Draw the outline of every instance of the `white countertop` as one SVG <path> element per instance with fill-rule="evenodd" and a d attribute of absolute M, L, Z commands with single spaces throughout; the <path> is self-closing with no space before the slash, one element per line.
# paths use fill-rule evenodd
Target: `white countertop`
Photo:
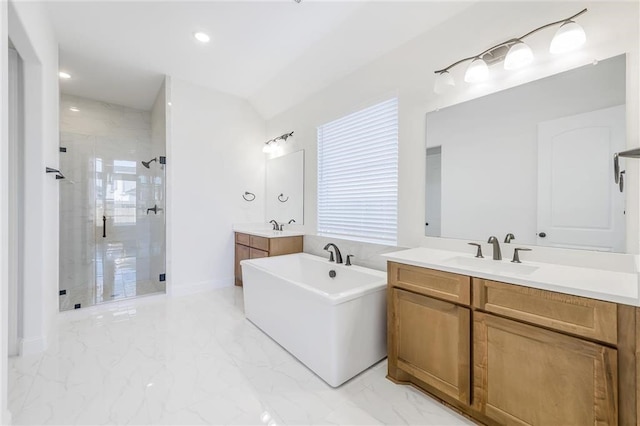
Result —
<path fill-rule="evenodd" d="M 277 238 L 297 236 L 303 236 L 304 232 L 294 230 L 290 230 L 276 231 L 270 228 L 271 225 L 259 224 L 238 224 L 233 226 L 233 231 L 256 236 L 268 238 Z M 285 227 L 287 226 L 285 223 Z"/>
<path fill-rule="evenodd" d="M 599 269 L 536 262 L 524 261 L 520 264 L 511 263 L 508 259 L 497 261 L 488 256 L 481 259 L 467 253 L 422 247 L 411 249 L 381 255 L 394 262 L 472 276 L 497 281 L 612 302 L 635 306 L 640 306 L 640 297 L 637 273 L 621 272 Z"/>

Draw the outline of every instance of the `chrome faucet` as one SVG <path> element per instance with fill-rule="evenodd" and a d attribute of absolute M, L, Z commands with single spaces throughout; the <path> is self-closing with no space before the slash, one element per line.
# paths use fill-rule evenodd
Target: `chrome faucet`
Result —
<path fill-rule="evenodd" d="M 332 243 L 328 243 L 324 248 L 325 251 L 329 251 L 331 255 L 330 256 L 330 261 L 334 261 L 334 257 L 333 254 L 334 253 L 329 250 L 332 246 L 333 247 L 335 252 L 335 262 L 339 264 L 343 264 L 343 261 L 341 253 L 336 245 Z"/>
<path fill-rule="evenodd" d="M 488 240 L 488 243 L 492 243 L 493 245 L 493 260 L 502 260 L 502 258 L 501 251 L 498 239 L 494 236 L 490 236 Z"/>
<path fill-rule="evenodd" d="M 273 230 L 277 231 L 278 229 L 279 231 L 279 225 L 276 220 L 271 220 L 269 223 L 273 224 Z"/>

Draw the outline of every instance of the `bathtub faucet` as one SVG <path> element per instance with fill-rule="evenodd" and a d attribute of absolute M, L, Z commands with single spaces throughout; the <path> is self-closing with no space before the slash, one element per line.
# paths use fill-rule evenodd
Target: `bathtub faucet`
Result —
<path fill-rule="evenodd" d="M 330 261 L 334 261 L 333 251 L 332 253 L 330 249 L 332 246 L 335 252 L 335 262 L 339 264 L 343 264 L 343 261 L 341 253 L 336 245 L 332 243 L 328 243 L 323 249 L 330 252 L 331 256 L 330 257 Z"/>

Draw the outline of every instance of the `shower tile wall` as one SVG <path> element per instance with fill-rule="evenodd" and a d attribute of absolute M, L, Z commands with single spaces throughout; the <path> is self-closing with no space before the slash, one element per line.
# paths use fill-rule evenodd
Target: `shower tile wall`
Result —
<path fill-rule="evenodd" d="M 164 142 L 152 139 L 152 112 L 139 110 L 64 94 L 61 97 L 60 122 L 60 145 L 67 150 L 60 153 L 60 168 L 68 179 L 62 183 L 60 198 L 60 289 L 67 292 L 60 297 L 60 310 L 73 309 L 77 303 L 83 307 L 107 301 L 164 291 L 164 282 L 158 282 L 159 271 L 164 268 L 164 214 L 146 214 L 155 204 L 164 209 L 164 168 L 155 161 L 148 170 L 140 163 L 164 154 Z M 107 216 L 108 238 L 102 238 L 102 214 Z M 105 193 L 111 187 L 113 200 L 111 205 L 105 205 Z"/>

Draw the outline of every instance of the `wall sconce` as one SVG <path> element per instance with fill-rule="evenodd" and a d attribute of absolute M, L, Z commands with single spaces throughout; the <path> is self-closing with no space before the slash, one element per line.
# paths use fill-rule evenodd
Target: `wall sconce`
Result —
<path fill-rule="evenodd" d="M 442 69 L 433 72 L 437 75 L 434 86 L 434 92 L 440 95 L 455 85 L 455 81 L 449 70 L 461 63 L 471 61 L 465 73 L 464 80 L 468 83 L 475 83 L 485 80 L 489 74 L 488 66 L 504 61 L 504 69 L 509 70 L 518 69 L 531 63 L 534 57 L 532 49 L 522 40 L 543 29 L 560 24 L 560 28 L 556 32 L 550 44 L 550 54 L 560 54 L 573 50 L 581 46 L 586 40 L 585 32 L 573 19 L 587 12 L 586 8 L 576 14 L 564 19 L 541 26 L 517 38 L 510 39 L 494 46 L 476 55 L 462 59 Z"/>
<path fill-rule="evenodd" d="M 263 153 L 272 153 L 278 149 L 283 143 L 285 143 L 288 138 L 293 136 L 294 131 L 281 135 L 277 137 L 266 142 L 263 148 Z"/>

